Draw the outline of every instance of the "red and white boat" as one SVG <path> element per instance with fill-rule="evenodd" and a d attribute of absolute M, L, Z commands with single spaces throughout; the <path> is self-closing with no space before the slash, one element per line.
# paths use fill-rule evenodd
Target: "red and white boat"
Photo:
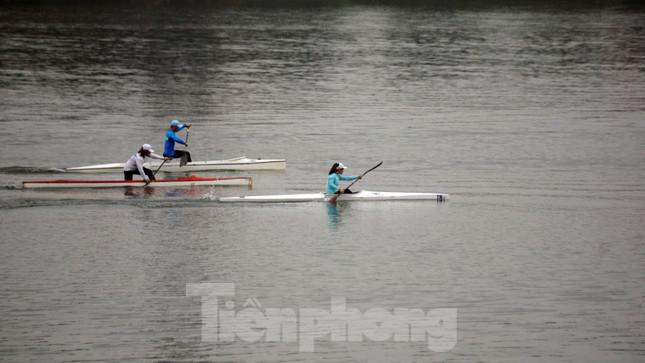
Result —
<path fill-rule="evenodd" d="M 130 181 L 120 180 L 80 180 L 64 179 L 34 180 L 22 181 L 23 188 L 34 189 L 50 189 L 73 188 L 108 188 L 131 187 L 171 187 L 175 188 L 182 187 L 207 186 L 252 186 L 252 177 L 223 177 L 213 178 L 205 177 L 190 176 L 170 179 L 158 179 L 149 183 L 142 180 L 134 180 Z"/>

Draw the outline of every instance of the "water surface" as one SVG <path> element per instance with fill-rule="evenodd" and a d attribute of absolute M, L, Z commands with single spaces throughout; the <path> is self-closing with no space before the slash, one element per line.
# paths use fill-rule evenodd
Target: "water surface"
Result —
<path fill-rule="evenodd" d="M 0 115 L 2 151 L 0 189 L 0 358 L 9 361 L 304 361 L 625 362 L 644 360 L 644 230 L 645 50 L 642 12 L 616 8 L 551 9 L 498 7 L 442 9 L 425 7 L 357 6 L 320 8 L 186 7 L 43 7 L 7 5 L 0 12 Z M 186 296 L 186 284 L 203 282 L 234 282 L 238 308 L 251 296 L 266 307 L 328 309 L 331 296 L 346 296 L 348 305 L 359 308 L 458 308 L 458 342 L 450 352 L 435 353 L 422 344 L 385 342 L 339 343 L 320 338 L 315 353 L 300 353 L 296 343 L 216 343 L 202 341 L 200 299 Z M 126 160 L 145 141 L 160 149 L 166 121 L 176 117 L 193 120 L 189 149 L 198 160 L 241 156 L 288 159 L 286 172 L 254 172 L 255 187 L 157 191 L 128 196 L 121 191 L 31 191 L 12 188 L 25 179 L 75 177 L 49 169 Z M 354 175 L 381 161 L 385 163 L 357 186 L 368 190 L 450 192 L 448 203 L 399 202 L 241 206 L 216 203 L 217 195 L 317 192 L 323 189 L 327 168 L 340 159 Z"/>

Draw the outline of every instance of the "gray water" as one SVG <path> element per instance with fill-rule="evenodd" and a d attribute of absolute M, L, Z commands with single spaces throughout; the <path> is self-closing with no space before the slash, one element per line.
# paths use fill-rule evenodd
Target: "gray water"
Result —
<path fill-rule="evenodd" d="M 645 185 L 645 18 L 642 11 L 619 8 L 457 8 L 353 6 L 316 8 L 287 7 L 209 7 L 197 2 L 194 7 L 124 6 L 67 7 L 6 5 L 0 8 L 0 172 L 0 361 L 412 362 L 642 362 L 645 358 Z M 457 343 L 446 352 L 436 352 L 421 342 L 333 342 L 329 335 L 316 340 L 315 353 L 301 352 L 296 342 L 214 342 L 203 338 L 201 298 L 186 295 L 188 283 L 234 283 L 237 311 L 251 297 L 265 307 L 329 309 L 331 296 L 345 297 L 348 306 L 364 311 L 375 308 L 457 309 Z M 161 150 L 163 128 L 175 117 L 194 122 L 189 145 L 195 159 L 208 160 L 241 156 L 288 159 L 287 171 L 225 174 L 254 176 L 254 190 L 239 187 L 163 190 L 124 196 L 123 191 L 31 191 L 15 188 L 25 179 L 77 177 L 48 169 L 126 160 L 144 141 Z M 356 174 L 381 161 L 385 162 L 355 187 L 369 190 L 446 192 L 452 196 L 447 203 L 409 202 L 223 206 L 214 198 L 225 195 L 317 192 L 323 190 L 327 169 L 337 159 L 349 166 L 347 174 Z"/>

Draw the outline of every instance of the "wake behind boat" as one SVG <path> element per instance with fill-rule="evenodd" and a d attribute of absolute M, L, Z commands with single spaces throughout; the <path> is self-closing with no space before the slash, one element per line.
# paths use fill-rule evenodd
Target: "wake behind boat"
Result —
<path fill-rule="evenodd" d="M 398 201 L 405 200 L 412 201 L 431 200 L 440 202 L 445 201 L 449 198 L 449 194 L 441 193 L 401 192 L 379 192 L 363 190 L 359 192 L 351 194 L 343 194 L 337 197 L 338 201 Z M 329 202 L 334 196 L 327 195 L 323 193 L 313 193 L 309 194 L 266 195 L 252 196 L 226 197 L 219 198 L 218 201 L 223 202 L 253 203 L 283 203 L 306 202 Z"/>
<path fill-rule="evenodd" d="M 183 187 L 206 186 L 252 186 L 252 177 L 232 177 L 208 178 L 193 176 L 180 178 L 152 180 L 149 184 L 142 180 L 74 180 L 64 179 L 23 181 L 23 188 L 32 189 L 50 189 L 73 188 L 108 188 L 131 187 Z"/>
<path fill-rule="evenodd" d="M 286 169 L 286 159 L 253 159 L 243 156 L 237 158 L 221 160 L 203 161 L 188 162 L 185 166 L 180 166 L 180 160 L 175 160 L 164 163 L 160 170 L 164 172 L 186 172 L 209 171 L 236 171 L 259 170 L 282 170 Z M 68 168 L 63 169 L 68 172 L 89 173 L 100 173 L 117 172 L 122 171 L 125 163 L 111 163 L 107 164 L 102 164 Z M 156 170 L 162 163 L 155 160 L 155 162 L 147 162 L 143 165 L 150 169 Z"/>

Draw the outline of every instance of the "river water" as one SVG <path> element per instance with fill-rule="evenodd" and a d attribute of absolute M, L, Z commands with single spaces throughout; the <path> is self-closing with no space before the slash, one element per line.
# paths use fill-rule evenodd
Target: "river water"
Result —
<path fill-rule="evenodd" d="M 59 6 L 6 4 L 0 10 L 0 113 L 2 156 L 0 168 L 0 361 L 410 362 L 642 362 L 645 358 L 645 147 L 645 18 L 641 10 L 620 8 L 460 7 L 449 8 L 380 6 L 300 7 L 173 6 L 124 4 L 120 6 Z M 203 283 L 235 284 L 234 296 L 219 299 L 222 310 L 266 312 L 266 308 L 330 310 L 332 298 L 344 297 L 347 306 L 366 314 L 373 309 L 421 309 L 427 312 L 456 310 L 456 321 L 448 318 L 436 331 L 457 340 L 442 350 L 425 341 L 380 341 L 371 335 L 354 342 L 321 333 L 312 352 L 306 352 L 300 341 L 252 342 L 239 336 L 233 343 L 210 338 L 202 331 L 212 317 L 188 287 Z M 164 127 L 174 117 L 193 121 L 189 147 L 196 160 L 210 160 L 241 156 L 288 159 L 288 170 L 204 175 L 253 175 L 254 190 L 236 187 L 163 190 L 126 196 L 122 191 L 27 191 L 17 187 L 26 179 L 79 177 L 50 169 L 126 160 L 144 142 L 161 150 Z M 446 203 L 409 202 L 316 204 L 224 205 L 215 201 L 218 196 L 315 192 L 323 190 L 328 168 L 337 159 L 349 166 L 347 174 L 357 174 L 382 160 L 383 164 L 355 187 L 369 190 L 446 192 L 452 196 Z"/>

